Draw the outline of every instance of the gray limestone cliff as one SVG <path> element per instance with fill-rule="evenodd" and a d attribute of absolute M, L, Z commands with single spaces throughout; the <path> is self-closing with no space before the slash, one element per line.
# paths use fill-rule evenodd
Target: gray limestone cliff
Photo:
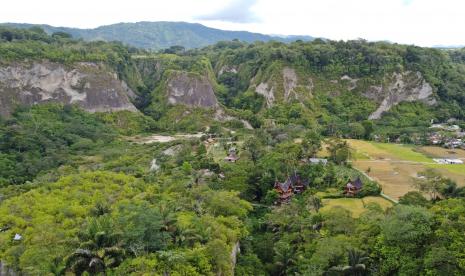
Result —
<path fill-rule="evenodd" d="M 254 80 L 252 78 L 252 88 L 257 93 L 265 97 L 267 107 L 273 106 L 276 101 L 290 102 L 294 100 L 300 101 L 300 102 L 307 98 L 311 97 L 313 86 L 313 82 L 311 78 L 305 79 L 299 78 L 294 68 L 284 67 L 275 76 L 271 76 L 268 80 L 260 82 L 258 85 L 253 84 Z"/>
<path fill-rule="evenodd" d="M 41 103 L 52 102 L 67 104 L 76 104 L 90 112 L 99 112 L 124 110 L 137 111 L 134 105 L 131 103 L 130 98 L 135 97 L 134 92 L 128 87 L 124 81 L 119 80 L 116 74 L 110 70 L 105 65 L 87 62 L 77 63 L 67 66 L 59 63 L 45 62 L 23 63 L 16 63 L 0 67 L 0 116 L 9 116 L 16 106 L 21 105 L 32 105 Z"/>
<path fill-rule="evenodd" d="M 168 78 L 166 91 L 169 104 L 182 104 L 193 107 L 197 107 L 214 108 L 218 107 L 218 102 L 211 82 L 207 77 L 180 71 L 174 71 Z"/>
<path fill-rule="evenodd" d="M 420 72 L 415 72 L 408 71 L 401 73 L 394 73 L 390 76 L 385 78 L 385 81 L 383 85 L 375 86 L 371 86 L 363 95 L 380 104 L 377 110 L 370 115 L 368 119 L 377 119 L 381 118 L 383 112 L 390 110 L 394 106 L 402 102 L 407 102 L 418 101 L 423 102 L 429 105 L 435 104 L 435 100 L 433 96 L 433 90 L 431 86 L 423 77 Z"/>

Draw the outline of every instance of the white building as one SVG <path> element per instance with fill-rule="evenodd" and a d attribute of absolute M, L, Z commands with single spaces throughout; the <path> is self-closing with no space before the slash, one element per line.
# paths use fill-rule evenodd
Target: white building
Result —
<path fill-rule="evenodd" d="M 464 162 L 460 159 L 432 159 L 439 164 L 463 164 Z"/>

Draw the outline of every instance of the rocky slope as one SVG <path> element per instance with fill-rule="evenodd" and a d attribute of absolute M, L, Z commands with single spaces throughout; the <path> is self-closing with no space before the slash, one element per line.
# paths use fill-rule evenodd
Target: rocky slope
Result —
<path fill-rule="evenodd" d="M 211 83 L 207 77 L 188 73 L 180 71 L 178 72 L 173 72 L 167 82 L 167 88 L 168 104 L 182 104 L 193 107 L 198 107 L 213 108 L 218 106 L 218 102 Z"/>
<path fill-rule="evenodd" d="M 265 78 L 259 74 L 251 79 L 249 89 L 263 96 L 265 100 L 265 107 L 269 108 L 277 103 L 297 101 L 302 102 L 306 99 L 311 99 L 313 90 L 326 91 L 333 97 L 339 96 L 343 93 L 358 93 L 377 104 L 377 108 L 369 117 L 369 119 L 380 119 L 383 113 L 389 110 L 394 106 L 404 102 L 420 101 L 431 106 L 436 103 L 433 93 L 433 88 L 424 78 L 420 72 L 406 71 L 398 73 L 386 74 L 379 84 L 366 86 L 357 84 L 361 80 L 357 78 L 352 78 L 347 75 L 343 75 L 340 79 L 331 80 L 327 79 L 319 79 L 318 87 L 315 87 L 313 79 L 317 77 L 303 74 L 298 75 L 296 69 L 289 67 L 284 67 L 275 71 Z M 364 83 L 368 83 L 366 79 Z"/>
<path fill-rule="evenodd" d="M 263 96 L 266 100 L 266 106 L 270 107 L 277 101 L 289 102 L 293 100 L 301 101 L 306 98 L 310 97 L 313 87 L 313 83 L 311 78 L 304 79 L 299 77 L 295 69 L 288 67 L 284 67 L 276 73 L 271 75 L 267 80 L 264 80 L 257 84 L 254 84 L 254 80 L 251 81 L 251 88 L 255 90 L 255 92 Z"/>
<path fill-rule="evenodd" d="M 68 66 L 59 63 L 47 62 L 36 62 L 32 63 L 16 63 L 6 66 L 0 67 L 0 115 L 7 116 L 19 105 L 30 105 L 47 102 L 56 102 L 66 104 L 76 104 L 88 111 L 93 112 L 99 112 L 125 110 L 133 111 L 137 110 L 130 100 L 131 97 L 135 97 L 134 92 L 127 86 L 125 82 L 118 79 L 116 74 L 103 65 L 95 63 L 78 63 Z"/>
<path fill-rule="evenodd" d="M 431 105 L 436 102 L 433 96 L 433 90 L 430 84 L 425 80 L 420 72 L 415 72 L 407 71 L 402 73 L 393 73 L 392 75 L 385 78 L 385 84 L 377 86 L 372 86 L 363 94 L 367 97 L 379 103 L 377 110 L 370 115 L 368 119 L 377 119 L 381 118 L 383 112 L 387 111 L 394 106 L 402 102 L 406 102 L 419 101 Z"/>

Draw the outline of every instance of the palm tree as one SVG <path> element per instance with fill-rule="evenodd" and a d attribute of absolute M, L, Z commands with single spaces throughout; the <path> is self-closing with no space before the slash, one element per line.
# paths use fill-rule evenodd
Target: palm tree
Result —
<path fill-rule="evenodd" d="M 63 262 L 61 258 L 55 258 L 51 264 L 49 266 L 49 271 L 52 275 L 57 276 L 64 276 L 66 271 L 66 266 Z"/>
<path fill-rule="evenodd" d="M 123 261 L 124 251 L 120 246 L 118 238 L 118 235 L 112 232 L 113 226 L 111 220 L 106 216 L 103 216 L 91 219 L 85 232 L 81 234 L 81 240 L 85 240 L 80 245 L 78 249 L 73 252 L 67 259 L 66 263 L 66 267 L 74 272 L 78 276 L 85 272 L 92 274 L 90 275 L 105 274 L 106 268 L 112 268 L 118 266 Z"/>
<path fill-rule="evenodd" d="M 86 272 L 90 273 L 92 275 L 96 275 L 99 273 L 104 273 L 106 268 L 104 262 L 101 257 L 96 253 L 90 250 L 86 249 L 78 249 L 71 254 L 68 258 L 66 263 L 68 268 L 70 268 L 75 274 L 79 276 Z"/>
<path fill-rule="evenodd" d="M 278 267 L 279 271 L 279 275 L 286 275 L 290 267 L 295 264 L 295 253 L 292 248 L 291 245 L 285 242 L 277 242 L 274 249 L 275 253 L 275 265 Z"/>
<path fill-rule="evenodd" d="M 175 234 L 174 237 L 174 242 L 180 246 L 185 246 L 183 245 L 189 246 L 193 246 L 193 245 L 196 241 L 200 241 L 202 240 L 202 236 L 201 235 L 197 233 L 195 229 L 177 229 Z"/>
<path fill-rule="evenodd" d="M 364 262 L 370 258 L 365 256 L 364 257 L 364 253 L 360 251 L 354 249 L 350 249 L 348 252 L 348 265 L 344 266 L 337 266 L 330 268 L 330 269 L 327 274 L 330 274 L 335 273 L 339 275 L 352 276 L 360 276 L 367 275 L 367 271 L 366 266 L 363 262 Z"/>

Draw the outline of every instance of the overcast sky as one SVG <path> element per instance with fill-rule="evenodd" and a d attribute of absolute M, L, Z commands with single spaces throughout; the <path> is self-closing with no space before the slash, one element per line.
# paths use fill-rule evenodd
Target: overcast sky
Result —
<path fill-rule="evenodd" d="M 57 0 L 2 0 L 0 11 L 0 22 L 42 23 L 58 26 L 89 28 L 121 22 L 154 21 L 178 21 L 197 22 L 212 27 L 231 30 L 244 30 L 269 34 L 308 35 L 333 39 L 350 39 L 363 38 L 369 40 L 386 40 L 394 42 L 425 46 L 444 45 L 465 45 L 465 0 L 459 0 L 111 0 L 81 0 L 77 1 Z"/>

